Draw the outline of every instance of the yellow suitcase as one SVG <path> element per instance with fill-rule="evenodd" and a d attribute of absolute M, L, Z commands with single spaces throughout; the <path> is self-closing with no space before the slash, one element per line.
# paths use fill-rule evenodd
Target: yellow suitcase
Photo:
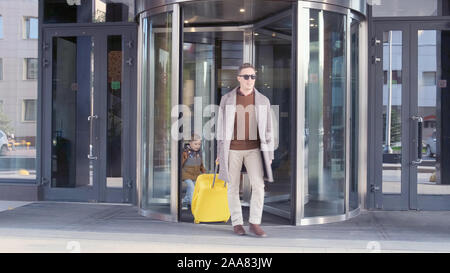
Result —
<path fill-rule="evenodd" d="M 191 206 L 191 210 L 194 217 L 194 222 L 197 224 L 201 222 L 228 222 L 230 215 L 227 196 L 227 184 L 222 180 L 216 179 L 217 169 L 217 163 L 216 165 L 214 174 L 202 174 L 197 177 Z"/>

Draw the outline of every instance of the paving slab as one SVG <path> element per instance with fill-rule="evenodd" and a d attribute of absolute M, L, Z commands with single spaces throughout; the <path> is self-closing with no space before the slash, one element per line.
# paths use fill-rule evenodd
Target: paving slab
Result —
<path fill-rule="evenodd" d="M 343 222 L 319 225 L 304 226 L 278 225 L 270 221 L 261 223 L 267 234 L 268 238 L 257 238 L 251 235 L 237 236 L 233 234 L 231 224 L 196 224 L 184 222 L 174 223 L 153 220 L 139 215 L 136 207 L 128 205 L 46 202 L 34 202 L 15 206 L 10 209 L 0 211 L 0 252 L 72 252 L 80 248 L 82 252 L 184 252 L 188 253 L 205 252 L 241 253 L 252 252 L 295 252 L 299 253 L 312 252 L 329 253 L 410 252 L 450 252 L 450 212 L 446 211 L 425 212 L 421 211 L 362 211 L 359 216 Z"/>

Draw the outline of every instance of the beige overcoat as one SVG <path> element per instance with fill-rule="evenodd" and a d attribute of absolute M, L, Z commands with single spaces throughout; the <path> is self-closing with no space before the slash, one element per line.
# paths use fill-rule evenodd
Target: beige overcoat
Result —
<path fill-rule="evenodd" d="M 222 96 L 219 109 L 216 134 L 217 138 L 217 147 L 219 162 L 219 178 L 229 183 L 228 168 L 228 162 L 230 146 L 233 135 L 236 107 L 237 86 L 235 89 Z M 260 141 L 260 147 L 263 159 L 265 178 L 268 182 L 274 182 L 270 161 L 274 159 L 274 143 L 273 118 L 269 99 L 254 88 L 255 96 L 255 115 Z"/>

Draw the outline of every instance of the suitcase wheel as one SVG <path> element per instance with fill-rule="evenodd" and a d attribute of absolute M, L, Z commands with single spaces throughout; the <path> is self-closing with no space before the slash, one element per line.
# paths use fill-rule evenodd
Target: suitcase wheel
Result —
<path fill-rule="evenodd" d="M 201 222 L 197 220 L 194 220 L 195 225 L 196 224 L 199 224 Z"/>

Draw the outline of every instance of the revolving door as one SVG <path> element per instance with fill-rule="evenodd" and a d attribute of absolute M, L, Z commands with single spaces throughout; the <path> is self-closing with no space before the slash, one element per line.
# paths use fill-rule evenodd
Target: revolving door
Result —
<path fill-rule="evenodd" d="M 190 220 L 181 208 L 180 201 L 185 189 L 180 180 L 180 156 L 184 142 L 179 132 L 195 132 L 202 136 L 202 156 L 206 170 L 212 174 L 217 153 L 214 128 L 215 112 L 222 96 L 237 86 L 236 75 L 238 67 L 243 63 L 252 63 L 257 69 L 256 89 L 269 98 L 275 121 L 275 158 L 272 164 L 275 183 L 266 183 L 263 222 L 267 219 L 283 224 L 301 225 L 344 220 L 359 213 L 361 173 L 350 171 L 359 168 L 359 142 L 350 138 L 360 138 L 358 117 L 360 108 L 358 75 L 359 71 L 359 26 L 365 10 L 353 10 L 347 7 L 301 1 L 228 1 L 170 1 L 151 4 L 144 1 L 137 5 L 140 12 L 138 92 L 138 161 L 137 178 L 140 213 L 145 216 L 168 221 Z M 248 205 L 251 191 L 245 171 L 241 180 L 241 198 L 244 207 Z M 180 119 L 188 119 L 189 128 L 179 127 Z"/>

